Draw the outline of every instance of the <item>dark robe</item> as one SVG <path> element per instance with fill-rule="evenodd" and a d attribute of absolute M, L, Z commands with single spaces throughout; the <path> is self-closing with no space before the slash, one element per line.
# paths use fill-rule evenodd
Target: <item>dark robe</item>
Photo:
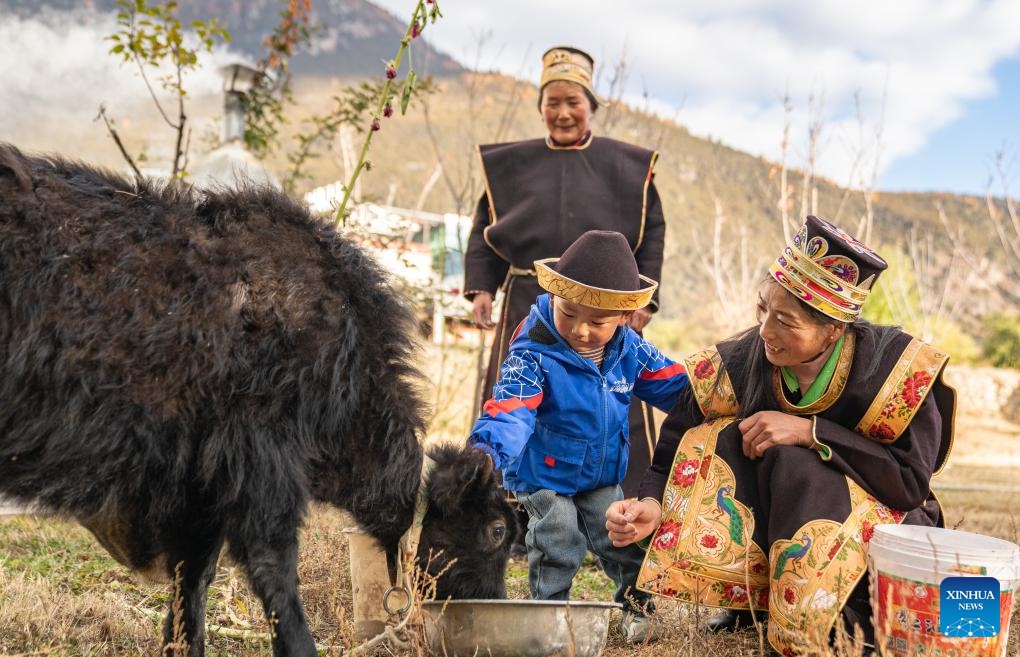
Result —
<path fill-rule="evenodd" d="M 724 608 L 769 610 L 768 638 L 772 646 L 783 655 L 795 650 L 812 630 L 825 637 L 841 614 L 870 629 L 866 576 L 866 546 L 876 525 L 897 522 L 929 526 L 943 524 L 940 506 L 929 489 L 931 477 L 945 464 L 952 441 L 955 394 L 940 378 L 948 357 L 897 329 L 870 325 L 861 331 L 850 329 L 831 382 L 820 400 L 797 408 L 798 396 L 785 388 L 776 368 L 770 368 L 777 401 L 775 410 L 812 418 L 818 451 L 798 446 L 771 446 L 759 460 L 745 458 L 739 429 L 741 385 L 730 380 L 726 365 L 736 342 L 726 342 L 685 359 L 693 385 L 663 424 L 653 463 L 642 482 L 640 494 L 662 500 L 664 514 L 638 581 L 639 588 L 676 599 Z"/>
<path fill-rule="evenodd" d="M 578 147 L 562 148 L 552 147 L 543 139 L 479 146 L 486 189 L 478 204 L 465 258 L 465 295 L 470 301 L 477 292 L 488 292 L 495 297 L 498 288 L 505 294 L 480 400 L 489 399 L 514 330 L 527 315 L 536 297 L 543 292 L 534 276 L 533 261 L 560 256 L 580 235 L 589 230 L 613 230 L 624 234 L 632 248 L 641 274 L 660 282 L 665 231 L 665 222 L 653 176 L 657 153 L 608 138 L 591 137 Z M 623 486 L 625 494 L 634 495 L 654 448 L 655 433 L 651 409 L 635 398 L 630 414 L 631 464 Z M 657 292 L 649 309 L 658 310 Z"/>

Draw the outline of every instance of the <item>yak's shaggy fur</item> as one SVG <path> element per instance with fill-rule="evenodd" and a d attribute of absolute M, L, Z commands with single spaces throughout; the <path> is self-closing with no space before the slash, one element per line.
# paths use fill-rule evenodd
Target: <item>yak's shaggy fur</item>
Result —
<path fill-rule="evenodd" d="M 296 588 L 297 531 L 311 498 L 342 506 L 391 553 L 411 521 L 422 459 L 423 403 L 412 361 L 415 329 L 411 310 L 386 284 L 384 274 L 362 251 L 279 192 L 254 188 L 200 193 L 178 184 L 139 183 L 63 159 L 31 157 L 0 143 L 0 493 L 79 520 L 123 565 L 168 576 L 182 563 L 183 624 L 194 656 L 202 653 L 206 590 L 224 542 L 275 620 L 277 655 L 315 655 Z M 476 452 L 448 449 L 437 452 L 421 556 L 441 538 L 446 557 L 459 560 L 438 591 L 457 597 L 500 597 L 514 519 L 495 484 L 487 458 Z M 164 631 L 172 630 L 172 610 Z"/>

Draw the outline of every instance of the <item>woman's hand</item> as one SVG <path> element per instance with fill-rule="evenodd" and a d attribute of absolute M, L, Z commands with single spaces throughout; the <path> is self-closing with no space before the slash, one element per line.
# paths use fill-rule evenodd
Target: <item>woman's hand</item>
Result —
<path fill-rule="evenodd" d="M 797 445 L 810 448 L 814 445 L 814 438 L 812 434 L 812 421 L 809 419 L 776 411 L 761 411 L 750 416 L 741 421 L 738 426 L 743 436 L 743 452 L 746 457 L 753 460 L 761 457 L 768 448 L 774 445 Z"/>
<path fill-rule="evenodd" d="M 491 319 L 492 309 L 492 295 L 486 292 L 478 292 L 473 296 L 472 315 L 473 319 L 476 325 L 482 328 L 489 329 L 493 328 L 494 324 Z"/>
<path fill-rule="evenodd" d="M 658 526 L 661 516 L 661 508 L 658 503 L 650 499 L 641 500 L 633 499 L 628 499 L 612 503 L 606 512 L 606 528 L 614 546 L 620 548 L 640 540 L 650 535 Z"/>
<path fill-rule="evenodd" d="M 630 327 L 640 333 L 645 327 L 651 321 L 653 314 L 647 307 L 633 311 L 631 315 L 629 322 Z"/>

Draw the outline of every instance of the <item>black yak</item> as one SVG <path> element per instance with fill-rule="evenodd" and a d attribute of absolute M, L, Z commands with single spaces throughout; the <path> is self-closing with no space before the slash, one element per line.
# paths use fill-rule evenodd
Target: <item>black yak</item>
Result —
<path fill-rule="evenodd" d="M 0 494 L 76 519 L 122 564 L 139 571 L 170 576 L 181 563 L 181 619 L 192 656 L 203 654 L 206 591 L 223 545 L 244 571 L 275 625 L 274 648 L 276 655 L 315 655 L 297 588 L 297 532 L 311 499 L 345 508 L 393 557 L 400 536 L 411 525 L 423 456 L 419 440 L 424 428 L 421 376 L 412 365 L 416 331 L 410 307 L 387 285 L 384 273 L 362 250 L 279 192 L 254 188 L 198 192 L 181 184 L 137 183 L 74 161 L 25 155 L 10 145 L 0 148 Z M 515 527 L 512 510 L 498 490 L 487 455 L 448 447 L 436 452 L 419 561 L 440 543 L 445 553 L 433 566 L 456 565 L 437 583 L 439 597 L 504 597 L 503 576 Z M 169 642 L 175 619 L 172 608 L 163 628 Z"/>

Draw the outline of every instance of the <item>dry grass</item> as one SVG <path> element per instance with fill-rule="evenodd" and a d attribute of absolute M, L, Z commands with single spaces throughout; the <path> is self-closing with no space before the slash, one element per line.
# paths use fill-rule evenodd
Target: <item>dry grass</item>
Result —
<path fill-rule="evenodd" d="M 28 516 L 0 518 L 0 655 L 159 655 L 162 617 L 169 602 L 169 584 L 143 582 L 111 560 L 86 531 L 75 524 L 59 520 Z M 353 614 L 344 515 L 332 508 L 314 507 L 302 532 L 299 572 L 301 592 L 312 631 L 326 655 L 341 655 L 354 645 Z M 726 636 L 707 635 L 699 627 L 712 611 L 660 600 L 657 618 L 666 628 L 665 638 L 652 646 L 628 646 L 617 632 L 615 615 L 604 655 L 610 657 L 641 655 L 696 657 L 766 656 L 765 638 L 753 630 Z M 934 486 L 995 483 L 1014 486 L 1020 481 L 1020 466 L 996 456 L 1015 448 L 1020 428 L 988 417 L 969 417 L 964 408 L 957 422 L 959 432 L 953 465 L 940 475 Z M 477 336 L 467 328 L 458 341 L 445 349 L 427 348 L 424 354 L 436 385 L 432 440 L 462 440 L 470 427 L 477 366 Z M 945 507 L 949 526 L 1018 542 L 1018 508 L 1020 493 L 946 489 L 938 493 Z M 253 635 L 268 631 L 259 602 L 251 595 L 237 568 L 224 561 L 210 591 L 207 623 Z M 267 641 L 211 633 L 207 640 L 207 655 L 248 657 L 273 654 Z M 611 600 L 612 591 L 608 580 L 589 562 L 575 582 L 573 597 L 592 600 Z M 527 598 L 526 567 L 515 561 L 508 572 L 508 590 L 511 598 Z M 1020 656 L 1020 618 L 1014 614 L 1007 656 Z M 860 646 L 842 645 L 833 650 L 821 648 L 819 654 L 838 657 L 863 654 Z M 423 654 L 421 646 L 411 646 L 411 654 Z M 377 654 L 392 654 L 391 649 L 381 648 Z"/>

